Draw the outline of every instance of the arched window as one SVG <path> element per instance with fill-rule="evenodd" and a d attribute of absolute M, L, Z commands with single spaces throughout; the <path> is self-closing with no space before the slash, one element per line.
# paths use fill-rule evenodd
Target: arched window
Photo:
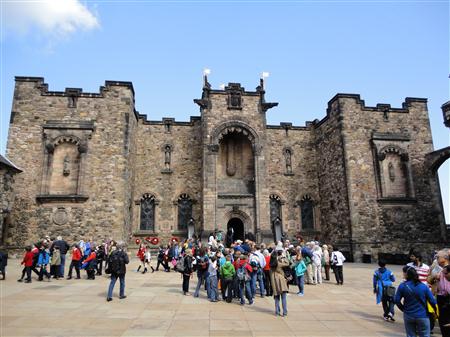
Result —
<path fill-rule="evenodd" d="M 272 225 L 277 218 L 281 220 L 282 218 L 282 204 L 281 199 L 278 195 L 272 194 L 271 194 L 269 198 L 270 202 L 270 221 Z"/>
<path fill-rule="evenodd" d="M 155 197 L 152 195 L 148 194 L 144 194 L 141 200 L 140 207 L 141 207 L 140 218 L 140 230 L 150 231 L 154 231 L 155 229 Z"/>
<path fill-rule="evenodd" d="M 178 229 L 183 230 L 187 229 L 188 223 L 189 221 L 192 217 L 192 204 L 193 204 L 192 200 L 188 194 L 181 194 L 178 199 Z"/>
<path fill-rule="evenodd" d="M 314 222 L 314 203 L 313 201 L 309 195 L 305 195 L 301 200 L 300 202 L 301 218 L 302 230 L 314 230 L 315 225 Z"/>

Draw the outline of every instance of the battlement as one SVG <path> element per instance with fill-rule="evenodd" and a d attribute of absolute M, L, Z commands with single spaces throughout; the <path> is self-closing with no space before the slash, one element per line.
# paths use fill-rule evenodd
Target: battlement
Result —
<path fill-rule="evenodd" d="M 361 106 L 361 110 L 367 111 L 397 113 L 409 113 L 409 109 L 412 103 L 418 102 L 419 103 L 427 103 L 427 99 L 425 98 L 406 97 L 403 103 L 401 108 L 392 108 L 390 104 L 383 103 L 379 103 L 374 107 L 366 106 L 364 100 L 362 100 L 359 94 L 338 93 L 328 102 L 327 115 L 331 112 L 332 105 L 335 101 L 339 101 L 339 99 L 353 99 Z"/>
<path fill-rule="evenodd" d="M 104 86 L 100 86 L 99 93 L 84 93 L 82 88 L 65 88 L 65 91 L 48 91 L 48 85 L 43 77 L 16 76 L 15 79 L 16 82 L 35 82 L 37 87 L 41 90 L 41 94 L 44 96 L 54 96 L 67 97 L 71 96 L 75 97 L 94 98 L 104 98 L 104 91 L 114 86 L 119 86 L 126 87 L 130 89 L 134 99 L 135 93 L 134 88 L 132 82 L 128 81 L 120 81 L 106 80 Z"/>
<path fill-rule="evenodd" d="M 192 126 L 196 123 L 200 122 L 202 117 L 198 116 L 190 116 L 190 121 L 177 121 L 173 118 L 163 117 L 161 121 L 152 120 L 148 120 L 146 114 L 138 114 L 138 120 L 142 120 L 142 124 L 147 125 L 161 125 L 182 126 Z"/>

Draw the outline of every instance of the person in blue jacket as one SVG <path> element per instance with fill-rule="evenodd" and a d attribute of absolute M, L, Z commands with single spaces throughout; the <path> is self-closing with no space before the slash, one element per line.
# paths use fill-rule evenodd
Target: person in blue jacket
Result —
<path fill-rule="evenodd" d="M 373 280 L 373 290 L 376 297 L 376 304 L 382 303 L 384 314 L 383 312 L 383 317 L 385 321 L 395 321 L 394 316 L 394 301 L 393 294 L 391 295 L 388 287 L 392 286 L 395 281 L 395 277 L 391 270 L 386 268 L 386 263 L 381 259 L 378 264 L 380 266 L 374 271 Z"/>
<path fill-rule="evenodd" d="M 50 274 L 47 270 L 47 265 L 49 264 L 50 258 L 50 254 L 46 247 L 43 244 L 40 248 L 38 259 L 37 266 L 40 267 L 38 281 L 43 281 L 43 278 L 44 274 L 47 278 L 49 282 L 50 280 Z"/>
<path fill-rule="evenodd" d="M 430 337 L 430 322 L 427 313 L 427 300 L 436 311 L 436 301 L 427 285 L 419 281 L 417 271 L 412 267 L 406 265 L 403 269 L 404 276 L 406 281 L 400 284 L 395 295 L 394 300 L 395 303 L 404 314 L 404 323 L 407 337 Z"/>

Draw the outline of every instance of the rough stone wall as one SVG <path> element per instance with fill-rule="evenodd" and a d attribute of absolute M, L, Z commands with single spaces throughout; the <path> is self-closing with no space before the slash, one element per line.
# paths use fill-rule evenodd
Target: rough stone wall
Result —
<path fill-rule="evenodd" d="M 349 251 L 350 223 L 350 218 L 347 189 L 343 147 L 340 126 L 340 119 L 338 107 L 336 103 L 332 103 L 328 108 L 327 115 L 322 121 L 316 124 L 313 131 L 316 148 L 316 157 L 320 200 L 322 241 L 332 243 L 338 245 L 344 251 Z"/>
<path fill-rule="evenodd" d="M 363 252 L 375 255 L 379 252 L 398 253 L 406 253 L 414 245 L 428 250 L 436 243 L 442 240 L 440 219 L 433 193 L 436 188 L 437 181 L 426 168 L 425 155 L 433 150 L 426 100 L 422 99 L 406 99 L 402 109 L 391 109 L 390 106 L 380 105 L 375 108 L 365 107 L 358 95 L 338 97 L 337 101 L 342 118 L 342 129 L 345 164 L 347 171 L 352 230 L 356 260 Z M 384 140 L 382 145 L 391 144 L 404 148 L 407 153 L 405 164 L 410 169 L 411 192 L 408 198 L 384 199 L 377 187 L 378 169 L 376 165 L 379 148 L 375 146 L 374 133 L 385 135 L 393 140 Z M 396 137 L 404 138 L 395 141 Z M 405 137 L 409 137 L 409 141 L 405 141 Z"/>
<path fill-rule="evenodd" d="M 319 196 L 318 172 L 316 162 L 316 149 L 313 136 L 310 129 L 306 127 L 295 127 L 288 129 L 281 127 L 269 126 L 266 132 L 267 138 L 267 151 L 268 155 L 266 160 L 267 174 L 267 187 L 270 194 L 278 195 L 282 200 L 282 216 L 283 230 L 291 237 L 299 233 L 306 239 L 312 239 L 321 229 L 320 210 L 321 204 Z M 299 205 L 300 199 L 308 194 L 314 202 L 315 206 L 314 212 L 315 224 L 315 231 L 306 231 L 302 230 L 301 221 L 301 214 Z M 285 155 L 282 151 L 287 148 L 292 151 L 291 163 L 292 169 L 291 175 L 287 172 Z M 269 198 L 265 201 L 269 205 Z"/>
<path fill-rule="evenodd" d="M 17 78 L 12 109 L 7 148 L 7 156 L 25 171 L 17 177 L 15 187 L 17 192 L 14 207 L 11 214 L 12 226 L 8 230 L 7 244 L 11 246 L 22 245 L 35 241 L 46 235 L 62 235 L 69 240 L 77 240 L 90 237 L 97 238 L 114 237 L 120 239 L 129 237 L 126 232 L 127 215 L 125 211 L 127 194 L 131 190 L 127 187 L 132 184 L 127 173 L 129 165 L 129 157 L 125 150 L 126 119 L 124 115 L 128 114 L 131 121 L 134 117 L 134 93 L 129 85 L 111 83 L 101 90 L 101 94 L 81 94 L 77 99 L 76 107 L 68 108 L 68 97 L 62 92 L 49 92 L 42 78 Z M 48 120 L 65 121 L 94 121 L 95 129 L 87 143 L 84 188 L 85 194 L 89 197 L 87 201 L 78 203 L 68 201 L 38 203 L 35 197 L 41 193 L 44 154 L 43 126 Z"/>
<path fill-rule="evenodd" d="M 191 122 L 174 122 L 170 127 L 170 133 L 163 122 L 146 122 L 144 118 L 140 118 L 136 133 L 135 186 L 133 212 L 133 232 L 139 236 L 156 235 L 165 240 L 173 234 L 185 237 L 187 232 L 180 232 L 177 227 L 178 223 L 177 218 L 178 214 L 177 201 L 181 194 L 186 193 L 194 200 L 193 213 L 197 234 L 202 220 L 201 214 L 202 196 L 202 153 L 201 124 L 199 120 L 194 118 Z M 138 203 L 144 193 L 154 194 L 157 201 L 155 219 L 155 231 L 151 233 L 140 231 L 140 207 Z M 170 171 L 166 170 L 164 147 L 168 144 L 172 147 Z"/>
<path fill-rule="evenodd" d="M 6 234 L 5 228 L 10 220 L 10 210 L 12 209 L 14 198 L 14 191 L 13 187 L 14 181 L 14 172 L 6 167 L 0 164 L 0 244 L 4 244 L 3 243 L 5 239 L 4 234 Z"/>

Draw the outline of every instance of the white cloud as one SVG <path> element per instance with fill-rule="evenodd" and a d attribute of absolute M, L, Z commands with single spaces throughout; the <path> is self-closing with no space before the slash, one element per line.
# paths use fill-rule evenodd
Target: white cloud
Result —
<path fill-rule="evenodd" d="M 43 33 L 47 35 L 59 37 L 65 37 L 79 30 L 89 30 L 97 28 L 100 26 L 97 16 L 94 12 L 90 10 L 78 0 L 26 0 L 24 1 L 18 0 L 3 3 L 3 20 L 7 31 L 25 34 L 29 32 L 38 30 L 38 33 Z"/>

